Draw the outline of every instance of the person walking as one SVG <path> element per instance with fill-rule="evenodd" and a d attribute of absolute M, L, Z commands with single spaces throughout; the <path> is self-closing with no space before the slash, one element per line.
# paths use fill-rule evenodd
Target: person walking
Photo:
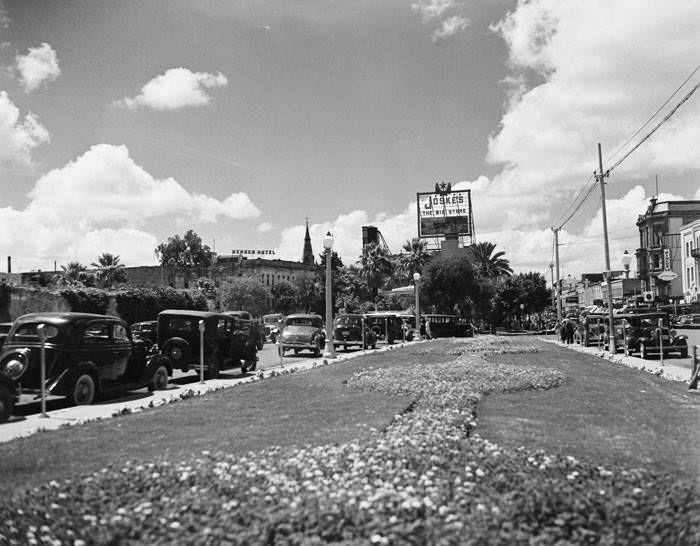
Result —
<path fill-rule="evenodd" d="M 427 316 L 425 322 L 425 331 L 427 339 L 432 339 L 432 335 L 431 331 L 430 320 Z"/>

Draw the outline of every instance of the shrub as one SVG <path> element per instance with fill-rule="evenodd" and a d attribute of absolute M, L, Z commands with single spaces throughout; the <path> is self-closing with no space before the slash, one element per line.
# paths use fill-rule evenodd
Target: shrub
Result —
<path fill-rule="evenodd" d="M 148 320 L 155 320 L 159 312 L 165 309 L 207 310 L 207 305 L 205 297 L 197 291 L 180 291 L 166 286 L 165 288 L 132 288 L 121 290 L 116 293 L 117 311 L 122 318 L 129 324 Z"/>
<path fill-rule="evenodd" d="M 80 312 L 100 314 L 105 314 L 109 304 L 109 297 L 103 290 L 92 288 L 86 288 L 82 289 L 64 289 L 59 292 L 62 297 L 67 301 L 70 306 L 72 312 Z"/>

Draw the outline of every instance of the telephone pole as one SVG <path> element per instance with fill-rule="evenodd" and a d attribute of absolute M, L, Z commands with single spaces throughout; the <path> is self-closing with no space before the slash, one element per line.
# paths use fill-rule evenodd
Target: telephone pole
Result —
<path fill-rule="evenodd" d="M 556 283 L 555 288 L 556 302 L 557 316 L 557 320 L 561 325 L 562 315 L 561 292 L 560 277 L 559 247 L 558 238 L 558 233 L 559 229 L 552 228 L 554 235 L 555 254 L 556 270 Z"/>
<path fill-rule="evenodd" d="M 609 329 L 608 333 L 609 343 L 609 352 L 616 353 L 614 334 L 614 319 L 613 306 L 612 287 L 611 282 L 612 278 L 612 274 L 610 266 L 609 245 L 608 234 L 606 208 L 605 185 L 605 178 L 609 176 L 609 172 L 603 172 L 601 144 L 598 143 L 599 172 L 595 174 L 596 180 L 600 183 L 601 193 L 602 215 L 605 255 L 605 267 L 604 278 L 607 284 L 607 294 L 609 317 Z"/>

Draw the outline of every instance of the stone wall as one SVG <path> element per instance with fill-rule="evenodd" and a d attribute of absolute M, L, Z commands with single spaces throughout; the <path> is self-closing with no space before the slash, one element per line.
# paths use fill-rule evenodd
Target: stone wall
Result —
<path fill-rule="evenodd" d="M 0 308 L 0 321 L 13 321 L 20 316 L 28 313 L 41 312 L 67 312 L 71 310 L 67 301 L 57 293 L 36 288 L 21 287 L 13 286 L 11 289 L 9 302 Z"/>

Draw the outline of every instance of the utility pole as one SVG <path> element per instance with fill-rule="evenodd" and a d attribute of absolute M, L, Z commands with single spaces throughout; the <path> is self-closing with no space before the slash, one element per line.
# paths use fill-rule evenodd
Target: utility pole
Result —
<path fill-rule="evenodd" d="M 551 283 L 552 287 L 552 307 L 555 308 L 556 306 L 556 288 L 554 282 L 554 274 L 553 272 L 554 264 L 553 262 L 549 264 L 550 274 Z"/>
<path fill-rule="evenodd" d="M 605 267 L 604 278 L 607 284 L 608 297 L 609 325 L 609 330 L 608 334 L 609 340 L 609 352 L 616 353 L 614 334 L 614 319 L 613 308 L 612 285 L 611 286 L 612 277 L 610 265 L 609 246 L 606 209 L 605 184 L 605 177 L 609 176 L 609 172 L 603 172 L 601 144 L 598 142 L 599 173 L 595 174 L 597 180 L 600 184 L 601 192 L 602 214 L 605 255 Z"/>
<path fill-rule="evenodd" d="M 561 292 L 560 277 L 559 247 L 558 238 L 558 229 L 552 228 L 554 235 L 555 254 L 556 268 L 556 281 L 555 290 L 556 298 L 557 320 L 559 324 L 561 324 L 562 316 Z"/>

